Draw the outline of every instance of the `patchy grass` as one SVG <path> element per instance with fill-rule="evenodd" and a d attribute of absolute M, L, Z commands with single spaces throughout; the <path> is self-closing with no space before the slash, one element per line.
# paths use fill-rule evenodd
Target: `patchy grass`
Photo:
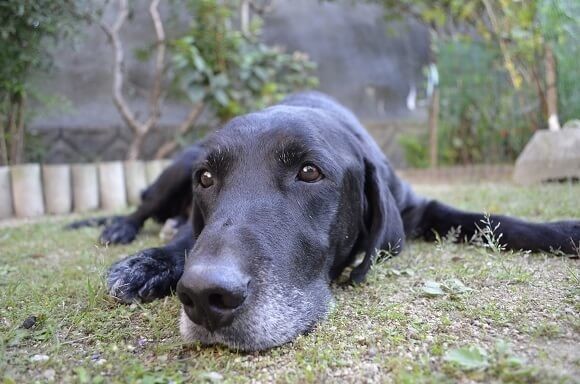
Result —
<path fill-rule="evenodd" d="M 336 306 L 327 319 L 313 332 L 281 347 L 261 353 L 239 354 L 223 348 L 181 344 L 177 329 L 178 303 L 174 297 L 144 305 L 119 305 L 106 296 L 103 283 L 104 270 L 111 262 L 143 248 L 159 244 L 156 226 L 150 225 L 134 244 L 109 248 L 96 245 L 97 229 L 64 232 L 60 227 L 69 219 L 53 218 L 30 223 L 11 224 L 0 228 L 0 373 L 5 383 L 56 381 L 85 383 L 118 382 L 162 383 L 167 382 L 311 382 L 329 381 L 414 383 L 419 382 L 579 382 L 580 371 L 580 263 L 566 257 L 542 254 L 496 253 L 489 249 L 453 244 L 443 238 L 438 244 L 412 242 L 400 256 L 382 261 L 374 267 L 366 283 L 355 287 L 335 287 Z M 522 188 L 507 185 L 461 186 L 424 186 L 417 188 L 423 193 L 467 209 L 524 216 L 534 220 L 580 217 L 580 185 L 556 185 Z"/>

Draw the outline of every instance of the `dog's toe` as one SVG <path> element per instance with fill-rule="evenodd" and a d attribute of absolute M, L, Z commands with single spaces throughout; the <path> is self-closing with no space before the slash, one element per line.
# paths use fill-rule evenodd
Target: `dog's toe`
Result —
<path fill-rule="evenodd" d="M 132 242 L 135 238 L 139 230 L 138 226 L 131 222 L 127 220 L 116 220 L 105 228 L 102 233 L 100 237 L 101 243 L 106 244 L 126 244 Z"/>
<path fill-rule="evenodd" d="M 158 248 L 152 248 L 140 252 L 132 256 L 130 256 L 112 265 L 108 272 L 107 279 L 107 283 L 109 294 L 124 303 L 141 302 L 148 302 L 169 295 L 174 288 L 179 277 L 174 265 L 173 266 L 163 250 Z"/>

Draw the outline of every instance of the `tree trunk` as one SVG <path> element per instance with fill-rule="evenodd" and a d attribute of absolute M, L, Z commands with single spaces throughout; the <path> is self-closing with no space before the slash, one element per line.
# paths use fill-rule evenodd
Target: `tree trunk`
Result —
<path fill-rule="evenodd" d="M 429 107 L 429 116 L 428 120 L 429 128 L 429 145 L 430 167 L 435 168 L 437 167 L 438 151 L 438 127 L 439 105 L 439 88 L 436 86 L 433 91 Z"/>
<path fill-rule="evenodd" d="M 6 131 L 6 126 L 8 122 L 7 116 L 4 115 L 8 108 L 6 104 L 5 100 L 1 100 L 2 104 L 0 106 L 0 166 L 8 165 L 8 153 Z"/>
<path fill-rule="evenodd" d="M 9 140 L 8 139 L 9 162 L 14 165 L 22 162 L 24 145 L 24 123 L 25 95 L 18 93 L 13 95 L 9 99 L 9 111 L 8 118 Z"/>
<path fill-rule="evenodd" d="M 141 149 L 144 141 L 145 135 L 137 132 L 135 132 L 132 140 L 129 147 L 126 160 L 138 160 L 140 156 Z"/>
<path fill-rule="evenodd" d="M 546 86 L 546 98 L 548 121 L 548 126 L 551 131 L 556 131 L 560 130 L 560 125 L 558 115 L 558 106 L 557 83 L 556 60 L 554 56 L 552 48 L 546 43 L 545 50 L 545 64 Z"/>
<path fill-rule="evenodd" d="M 193 128 L 195 123 L 199 117 L 202 113 L 205 105 L 202 103 L 198 103 L 193 106 L 185 120 L 180 125 L 177 130 L 177 134 L 182 136 L 186 134 Z M 159 148 L 155 154 L 154 159 L 162 159 L 167 157 L 178 148 L 178 143 L 176 138 L 172 140 L 165 143 Z"/>
<path fill-rule="evenodd" d="M 240 29 L 241 31 L 244 36 L 249 36 L 250 30 L 250 0 L 241 0 L 240 5 Z"/>

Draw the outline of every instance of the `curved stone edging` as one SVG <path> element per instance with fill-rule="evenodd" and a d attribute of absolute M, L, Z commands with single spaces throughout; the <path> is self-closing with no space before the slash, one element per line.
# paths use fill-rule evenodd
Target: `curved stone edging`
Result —
<path fill-rule="evenodd" d="M 65 164 L 53 165 L 25 164 L 7 167 L 0 167 L 0 220 L 12 217 L 34 217 L 46 214 L 65 214 L 71 212 L 84 212 L 101 209 L 106 210 L 118 210 L 130 205 L 139 205 L 141 191 L 149 185 L 171 162 L 166 160 L 123 162 L 118 161 L 89 164 Z"/>

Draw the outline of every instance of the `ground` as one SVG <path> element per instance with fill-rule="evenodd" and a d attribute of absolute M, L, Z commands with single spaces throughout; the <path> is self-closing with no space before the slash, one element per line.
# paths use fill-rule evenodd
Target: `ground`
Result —
<path fill-rule="evenodd" d="M 382 261 L 374 267 L 366 283 L 356 287 L 334 286 L 335 305 L 327 320 L 310 333 L 284 346 L 260 353 L 240 353 L 223 348 L 181 344 L 178 332 L 178 302 L 175 297 L 143 305 L 121 305 L 109 298 L 104 292 L 103 275 L 109 263 L 143 248 L 159 244 L 158 227 L 151 224 L 133 245 L 105 247 L 96 244 L 97 228 L 66 232 L 60 228 L 69 218 L 45 218 L 34 222 L 8 222 L 0 225 L 0 374 L 4 383 L 45 382 L 140 382 L 145 383 L 184 382 L 483 382 L 580 382 L 580 261 L 556 254 L 497 253 L 495 249 L 452 244 L 447 238 L 435 245 L 412 241 L 401 255 L 390 259 L 383 254 Z M 580 217 L 580 185 L 561 184 L 529 188 L 487 185 L 421 185 L 420 192 L 467 209 L 505 213 L 540 220 Z"/>

